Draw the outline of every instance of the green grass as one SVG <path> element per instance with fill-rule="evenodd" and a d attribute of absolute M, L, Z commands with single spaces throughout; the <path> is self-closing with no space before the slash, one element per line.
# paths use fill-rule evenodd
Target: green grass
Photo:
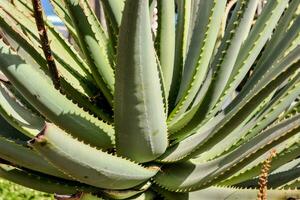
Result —
<path fill-rule="evenodd" d="M 36 191 L 7 181 L 0 179 L 0 200 L 54 200 L 53 195 Z"/>

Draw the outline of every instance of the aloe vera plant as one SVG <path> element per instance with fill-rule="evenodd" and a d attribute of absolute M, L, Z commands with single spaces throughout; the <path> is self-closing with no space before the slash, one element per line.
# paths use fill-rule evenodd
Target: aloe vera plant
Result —
<path fill-rule="evenodd" d="M 72 42 L 65 38 L 44 16 L 39 0 L 0 0 L 0 24 L 1 30 L 0 53 L 0 128 L 0 177 L 37 190 L 57 194 L 57 199 L 79 199 L 86 200 L 109 199 L 136 199 L 147 200 L 163 198 L 172 200 L 227 199 L 265 199 L 265 190 L 271 200 L 300 198 L 300 159 L 300 0 L 249 0 L 226 1 L 216 0 L 100 0 L 105 17 L 99 20 L 87 0 L 50 0 L 55 11 L 67 28 Z M 259 185 L 263 185 L 264 193 L 259 194 Z M 268 180 L 258 185 L 259 177 Z M 271 151 L 275 154 L 266 162 Z M 260 177 L 261 167 L 266 168 Z"/>

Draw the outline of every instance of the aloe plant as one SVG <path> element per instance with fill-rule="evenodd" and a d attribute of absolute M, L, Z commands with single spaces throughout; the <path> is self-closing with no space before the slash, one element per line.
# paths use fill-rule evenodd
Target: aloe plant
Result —
<path fill-rule="evenodd" d="M 87 0 L 51 0 L 54 9 L 65 25 L 72 39 L 71 43 L 44 17 L 39 0 L 0 0 L 0 25 L 1 29 L 0 54 L 0 68 L 2 73 L 0 77 L 0 177 L 37 190 L 57 194 L 57 199 L 145 199 L 247 199 L 264 199 L 266 194 L 259 194 L 259 177 L 268 178 L 267 196 L 271 199 L 300 198 L 300 175 L 299 170 L 300 138 L 300 0 L 270 0 L 263 4 L 260 0 L 223 1 L 219 0 L 101 0 L 105 17 L 99 21 Z M 270 152 L 276 152 L 270 161 L 266 162 Z M 261 176 L 261 168 L 266 168 Z M 266 186 L 266 179 L 261 185 Z"/>

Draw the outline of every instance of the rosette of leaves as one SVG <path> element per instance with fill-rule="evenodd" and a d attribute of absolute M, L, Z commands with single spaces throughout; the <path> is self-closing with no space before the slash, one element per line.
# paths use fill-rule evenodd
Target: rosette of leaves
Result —
<path fill-rule="evenodd" d="M 258 0 L 223 1 L 219 0 L 101 0 L 104 16 L 99 21 L 87 0 L 51 0 L 52 5 L 68 30 L 71 40 L 67 40 L 45 17 L 36 15 L 37 10 L 41 15 L 41 7 L 33 7 L 39 1 L 19 0 L 0 0 L 0 26 L 2 31 L 0 45 L 0 68 L 2 72 L 0 86 L 0 159 L 0 177 L 37 190 L 57 194 L 57 199 L 181 199 L 252 199 L 257 197 L 260 171 L 270 151 L 277 151 L 268 167 L 268 189 L 267 194 L 270 199 L 299 198 L 300 174 L 299 166 L 300 146 L 300 64 L 300 0 L 270 0 L 263 4 Z"/>

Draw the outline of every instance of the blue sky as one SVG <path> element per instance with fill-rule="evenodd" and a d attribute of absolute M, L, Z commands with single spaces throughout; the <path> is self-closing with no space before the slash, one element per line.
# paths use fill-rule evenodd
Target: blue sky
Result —
<path fill-rule="evenodd" d="M 62 22 L 60 20 L 55 14 L 53 10 L 51 5 L 48 0 L 42 0 L 42 4 L 46 14 L 47 15 L 49 20 L 52 21 L 53 24 L 56 25 L 62 25 Z"/>
<path fill-rule="evenodd" d="M 54 13 L 50 4 L 48 0 L 42 0 L 42 4 L 47 15 L 54 15 Z"/>

